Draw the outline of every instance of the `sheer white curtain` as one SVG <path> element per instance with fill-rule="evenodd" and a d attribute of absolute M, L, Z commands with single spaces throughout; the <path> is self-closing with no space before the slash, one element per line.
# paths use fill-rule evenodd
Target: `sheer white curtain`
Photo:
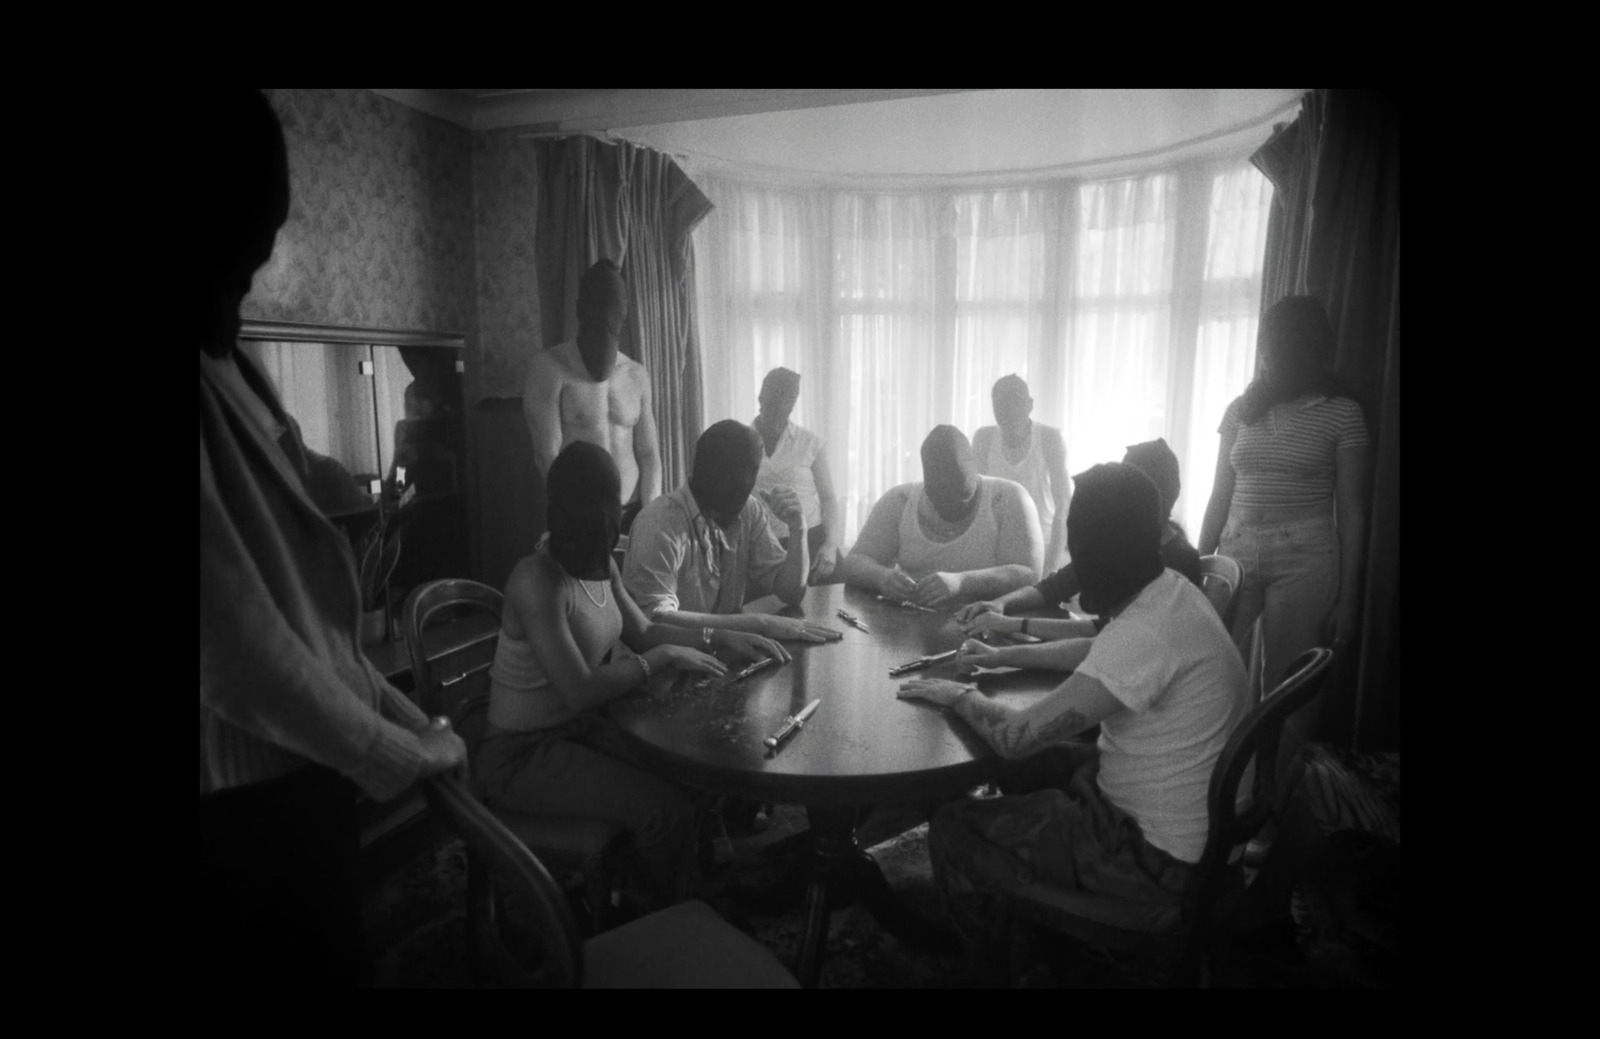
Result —
<path fill-rule="evenodd" d="M 1196 341 L 1191 413 L 1186 449 L 1179 452 L 1185 487 L 1175 512 L 1196 540 L 1214 479 L 1220 437 L 1217 431 L 1226 407 L 1254 377 L 1266 233 L 1272 194 L 1271 183 L 1252 166 L 1225 171 L 1211 178 L 1204 273 L 1200 288 L 1200 307 Z"/>
<path fill-rule="evenodd" d="M 1194 166 L 1111 180 L 980 191 L 967 189 L 893 193 L 808 190 L 702 178 L 699 183 L 716 207 L 694 234 L 705 375 L 706 420 L 752 418 L 762 375 L 781 364 L 805 377 L 793 419 L 824 436 L 840 499 L 843 545 L 851 544 L 873 503 L 892 485 L 921 478 L 918 446 L 934 424 L 952 422 L 970 435 L 993 420 L 989 393 L 995 379 L 1014 371 L 1030 383 L 1037 420 L 1063 429 L 1070 473 L 1122 456 L 1126 445 L 1164 435 L 1182 461 L 1185 489 L 1176 515 L 1195 532 L 1209 492 L 1221 409 L 1249 380 L 1270 185 L 1242 159 L 1223 167 Z"/>
<path fill-rule="evenodd" d="M 1120 460 L 1128 445 L 1166 435 L 1176 209 L 1175 180 L 1170 174 L 1155 175 L 1082 185 L 1075 190 L 1076 214 L 1071 226 L 1071 269 L 1064 281 L 1065 319 L 1060 337 L 1061 372 L 1056 383 L 1032 394 L 1036 399 L 1059 400 L 1065 405 L 1047 413 L 1064 429 L 1069 476 L 1100 462 Z"/>

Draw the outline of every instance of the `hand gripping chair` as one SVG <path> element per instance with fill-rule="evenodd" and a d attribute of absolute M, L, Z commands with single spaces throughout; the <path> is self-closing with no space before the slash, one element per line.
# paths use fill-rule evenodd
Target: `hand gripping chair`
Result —
<path fill-rule="evenodd" d="M 1200 567 L 1205 594 L 1223 621 L 1224 625 L 1231 631 L 1235 610 L 1235 601 L 1243 579 L 1242 565 L 1230 557 L 1214 554 L 1200 557 Z"/>
<path fill-rule="evenodd" d="M 583 942 L 559 890 L 536 856 L 455 778 L 435 777 L 422 784 L 430 808 L 465 841 L 469 864 L 489 881 L 468 890 L 470 920 L 476 946 L 497 985 L 521 988 L 799 988 L 798 982 L 769 951 L 721 919 L 704 902 L 688 901 L 648 915 Z M 498 913 L 500 889 L 523 914 Z"/>
<path fill-rule="evenodd" d="M 1201 982 L 1204 954 L 1225 936 L 1229 918 L 1245 892 L 1242 858 L 1244 848 L 1279 807 L 1276 777 L 1279 740 L 1285 719 L 1316 697 L 1324 683 L 1333 651 L 1318 647 L 1301 654 L 1277 689 L 1250 710 L 1227 742 L 1213 770 L 1209 786 L 1209 828 L 1207 842 L 1181 904 L 1134 902 L 1042 884 L 1028 884 L 1014 891 L 1011 905 L 1016 923 L 1037 925 L 1091 945 L 1114 950 L 1177 955 L 1177 980 L 1187 987 Z M 1242 782 L 1252 761 L 1255 765 L 1252 795 L 1244 811 L 1238 809 Z"/>
<path fill-rule="evenodd" d="M 468 747 L 470 762 L 485 726 L 488 702 L 487 661 L 481 661 L 457 677 L 441 680 L 435 669 L 444 653 L 430 657 L 422 637 L 430 618 L 443 609 L 460 608 L 490 613 L 498 626 L 503 608 L 503 595 L 482 583 L 461 579 L 442 579 L 419 586 L 409 595 L 403 611 L 402 628 L 420 705 L 431 714 L 446 713 Z M 602 931 L 610 904 L 615 849 L 623 834 L 614 824 L 597 820 L 535 816 L 511 812 L 496 812 L 506 827 L 558 871 L 581 874 L 593 932 Z M 454 709 L 444 710 L 445 694 L 462 681 L 471 679 L 475 684 L 453 699 Z M 485 884 L 481 869 L 475 870 L 469 857 L 468 884 L 475 891 Z"/>

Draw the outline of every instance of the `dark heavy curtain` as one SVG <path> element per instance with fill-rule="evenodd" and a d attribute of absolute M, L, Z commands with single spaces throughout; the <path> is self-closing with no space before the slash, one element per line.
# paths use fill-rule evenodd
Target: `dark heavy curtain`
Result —
<path fill-rule="evenodd" d="M 662 459 L 664 492 L 686 480 L 690 455 L 702 423 L 701 377 L 695 316 L 690 233 L 712 205 L 669 156 L 624 142 L 612 144 L 585 137 L 571 137 L 537 142 L 540 194 L 536 250 L 544 347 L 552 346 L 577 335 L 576 301 L 579 278 L 589 265 L 605 257 L 619 263 L 630 291 L 629 316 L 622 343 L 623 352 L 642 363 L 649 372 Z"/>
<path fill-rule="evenodd" d="M 1369 750 L 1399 750 L 1400 736 L 1400 106 L 1398 96 L 1385 91 L 1317 90 L 1308 95 L 1296 122 L 1280 130 L 1251 159 L 1276 187 L 1264 268 L 1263 309 L 1285 295 L 1310 293 L 1324 301 L 1338 335 L 1336 370 L 1353 386 L 1365 410 L 1374 446 L 1361 631 L 1351 659 L 1341 662 L 1325 695 L 1320 738 Z"/>

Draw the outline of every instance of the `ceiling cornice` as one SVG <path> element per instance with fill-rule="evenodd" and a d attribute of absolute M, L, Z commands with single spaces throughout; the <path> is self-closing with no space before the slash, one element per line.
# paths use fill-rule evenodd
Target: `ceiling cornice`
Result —
<path fill-rule="evenodd" d="M 473 129 L 473 117 L 474 103 L 470 98 L 447 90 L 415 89 L 377 89 L 369 88 L 372 92 L 406 106 L 446 120 L 469 130 Z"/>
<path fill-rule="evenodd" d="M 494 92 L 441 89 L 374 89 L 374 93 L 475 131 L 521 128 L 548 134 L 581 133 L 734 116 L 843 105 L 960 92 L 952 89 L 627 89 L 547 89 Z"/>

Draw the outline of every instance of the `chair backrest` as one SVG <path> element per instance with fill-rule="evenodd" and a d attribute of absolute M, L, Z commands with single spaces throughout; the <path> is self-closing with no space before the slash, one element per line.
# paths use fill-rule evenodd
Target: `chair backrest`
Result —
<path fill-rule="evenodd" d="M 1282 728 L 1287 718 L 1315 698 L 1324 685 L 1333 651 L 1319 647 L 1305 651 L 1292 665 L 1280 685 L 1250 710 L 1226 743 L 1213 770 L 1208 791 L 1209 832 L 1206 844 L 1185 899 L 1184 920 L 1189 942 L 1201 940 L 1203 930 L 1212 923 L 1207 912 L 1227 880 L 1229 864 L 1248 841 L 1255 837 L 1277 806 L 1277 758 Z M 1255 766 L 1252 796 L 1243 812 L 1239 808 L 1241 784 L 1252 762 Z"/>
<path fill-rule="evenodd" d="M 1242 567 L 1237 561 L 1225 556 L 1212 554 L 1200 558 L 1200 567 L 1205 594 L 1222 619 L 1225 626 L 1231 629 L 1234 618 L 1236 597 L 1243 578 Z"/>
<path fill-rule="evenodd" d="M 507 988 L 576 988 L 582 982 L 583 959 L 578 928 L 559 887 L 537 857 L 456 778 L 441 776 L 423 781 L 422 788 L 431 810 L 463 840 L 469 856 L 478 858 L 482 864 L 469 863 L 469 870 L 486 867 L 489 883 L 469 884 L 469 913 L 480 950 L 496 982 Z M 531 942 L 533 963 L 525 962 L 506 940 L 494 907 L 510 903 L 529 915 L 528 941 L 517 941 L 514 946 L 521 951 Z M 493 889 L 497 884 L 510 900 L 497 898 Z"/>
<path fill-rule="evenodd" d="M 491 661 L 482 660 L 457 676 L 441 680 L 433 666 L 445 653 L 430 657 L 423 636 L 430 619 L 443 610 L 464 608 L 491 614 L 496 622 L 496 632 L 503 610 L 503 597 L 500 592 L 481 583 L 464 579 L 440 579 L 419 586 L 409 595 L 402 611 L 402 632 L 408 655 L 418 703 L 430 713 L 443 713 L 445 689 L 464 679 L 488 670 Z M 488 703 L 486 690 L 461 701 L 449 712 L 458 730 Z"/>

